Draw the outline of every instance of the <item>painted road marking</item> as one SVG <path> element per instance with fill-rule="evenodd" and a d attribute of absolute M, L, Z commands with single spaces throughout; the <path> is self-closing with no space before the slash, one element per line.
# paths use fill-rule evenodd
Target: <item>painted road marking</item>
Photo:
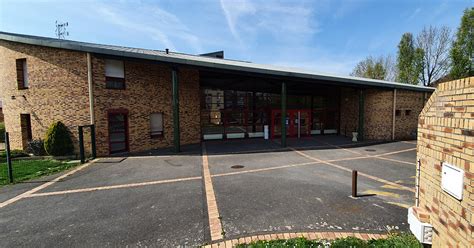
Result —
<path fill-rule="evenodd" d="M 217 174 L 212 175 L 211 177 L 215 177 L 228 176 L 243 174 L 251 173 L 262 172 L 273 170 L 283 169 L 288 168 L 309 165 L 314 165 L 322 163 L 322 162 L 307 162 L 305 163 L 295 164 L 285 165 L 255 169 L 240 171 L 232 172 Z M 325 160 L 324 162 L 336 162 L 352 160 L 364 159 L 371 158 L 375 158 L 375 156 L 382 156 L 394 154 L 404 152 L 406 152 L 406 150 L 402 150 L 400 151 L 396 151 L 377 155 L 363 156 L 351 158 L 336 159 L 330 160 Z M 396 160 L 392 160 L 390 161 L 407 163 L 409 162 L 400 161 Z M 391 187 L 398 188 L 398 186 L 397 186 L 393 186 Z M 214 155 L 211 157 L 215 157 Z"/>
<path fill-rule="evenodd" d="M 173 179 L 169 179 L 154 181 L 135 183 L 117 185 L 105 186 L 86 188 L 67 190 L 41 193 L 31 194 L 24 197 L 32 197 L 49 196 L 69 194 L 76 193 L 90 192 L 104 190 L 108 190 L 126 188 L 154 185 L 170 183 L 187 181 L 194 180 L 198 180 L 202 179 L 201 175 L 196 177 L 179 178 Z"/>
<path fill-rule="evenodd" d="M 87 167 L 96 161 L 94 160 L 90 161 L 92 162 L 87 163 L 76 168 L 52 180 L 32 189 L 17 196 L 5 201 L 1 203 L 0 204 L 0 208 L 2 208 L 10 204 L 27 197 L 36 192 L 49 186 L 50 186 L 55 183 L 66 177 L 71 175 Z"/>
<path fill-rule="evenodd" d="M 118 189 L 136 187 L 153 185 L 170 183 L 202 179 L 202 177 L 198 176 L 197 177 L 193 177 L 170 179 L 161 180 L 137 183 L 123 184 L 107 186 L 102 186 L 86 188 L 40 193 L 34 193 L 52 184 L 46 185 L 43 186 L 43 187 L 24 195 L 20 198 L 27 198 L 45 196 L 50 196 L 66 194 L 89 192 L 104 190 Z M 343 161 L 361 159 L 372 158 L 375 156 L 363 156 L 359 157 L 329 160 L 318 162 L 318 161 L 302 163 L 285 165 L 255 169 L 240 171 L 216 174 L 210 176 L 213 177 L 230 176 L 235 175 L 253 173 L 282 169 L 302 166 L 329 163 Z M 397 182 L 394 184 L 387 184 L 381 187 L 388 188 L 399 189 Z M 376 156 L 382 156 L 394 154 L 408 151 L 406 150 L 402 150 L 400 151 L 396 151 L 383 154 L 375 155 Z M 58 181 L 63 178 L 58 178 L 52 181 Z M 12 198 L 13 202 L 19 200 L 19 199 Z M 409 163 L 407 162 L 395 160 L 395 162 L 400 162 Z M 8 205 L 6 200 L 6 202 L 2 203 Z"/>
<path fill-rule="evenodd" d="M 278 166 L 262 168 L 258 169 L 247 170 L 241 171 L 232 172 L 217 174 L 212 175 L 212 177 L 228 176 L 233 175 L 243 174 L 250 173 L 260 172 L 274 170 L 286 168 L 296 167 L 301 166 L 308 165 L 312 165 L 319 164 L 316 162 L 308 162 L 304 163 L 294 164 Z"/>
<path fill-rule="evenodd" d="M 335 145 L 329 143 L 323 142 L 325 144 L 329 145 L 329 146 L 344 150 L 345 151 L 359 155 L 363 155 L 362 153 L 355 151 L 354 151 L 350 149 L 345 148 L 341 146 Z"/>
<path fill-rule="evenodd" d="M 395 162 L 406 164 L 411 165 L 415 165 L 417 164 L 413 162 L 409 162 L 393 159 L 387 158 L 379 156 L 380 157 L 374 157 L 378 159 L 385 160 Z"/>
<path fill-rule="evenodd" d="M 407 209 L 411 207 L 412 206 L 407 204 L 396 202 L 386 202 L 389 204 L 395 205 L 400 207 L 405 208 Z"/>
<path fill-rule="evenodd" d="M 405 190 L 412 192 L 415 192 L 415 190 L 411 188 L 392 182 L 375 176 L 360 172 L 358 172 L 359 175 L 385 184 L 396 186 L 400 189 Z M 306 154 L 293 148 L 290 148 L 294 151 L 300 155 L 307 158 L 317 162 L 326 164 L 331 166 L 348 172 L 352 172 L 352 170 L 342 166 L 316 158 Z"/>
<path fill-rule="evenodd" d="M 384 191 L 371 190 L 367 190 L 362 193 L 364 194 L 372 195 L 376 195 L 383 196 L 393 198 L 400 198 L 400 195 L 392 192 Z"/>
<path fill-rule="evenodd" d="M 205 143 L 202 143 L 202 155 L 203 173 L 205 190 L 206 194 L 207 206 L 208 217 L 211 239 L 213 241 L 223 239 L 223 231 L 220 219 L 220 217 L 213 187 L 212 180 L 210 172 L 209 167 L 208 157 Z"/>

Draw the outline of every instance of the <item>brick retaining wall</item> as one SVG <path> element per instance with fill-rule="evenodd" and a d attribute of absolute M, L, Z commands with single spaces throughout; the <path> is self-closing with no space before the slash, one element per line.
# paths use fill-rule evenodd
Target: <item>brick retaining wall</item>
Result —
<path fill-rule="evenodd" d="M 436 90 L 427 103 L 420 115 L 418 129 L 417 158 L 421 161 L 420 183 L 420 210 L 429 213 L 429 221 L 434 226 L 433 247 L 474 247 L 473 233 L 474 227 L 474 180 L 474 166 L 470 165 L 474 160 L 474 77 L 439 84 Z M 441 173 L 443 161 L 465 170 L 463 200 L 458 200 L 441 189 Z"/>

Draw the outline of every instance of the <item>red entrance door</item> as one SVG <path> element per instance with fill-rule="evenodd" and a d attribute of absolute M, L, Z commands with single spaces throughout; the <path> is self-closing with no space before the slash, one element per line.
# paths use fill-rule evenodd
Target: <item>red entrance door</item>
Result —
<path fill-rule="evenodd" d="M 115 112 L 109 112 L 108 116 L 109 132 L 109 148 L 111 154 L 116 153 L 124 152 L 128 151 L 128 130 L 127 117 L 127 113 Z"/>
<path fill-rule="evenodd" d="M 304 109 L 292 109 L 287 111 L 286 121 L 287 133 L 287 137 L 298 137 L 298 132 L 300 137 L 305 136 L 309 136 L 311 131 L 311 111 Z M 278 110 L 272 110 L 272 116 L 271 137 L 273 138 L 281 136 L 281 110 L 277 109 Z"/>

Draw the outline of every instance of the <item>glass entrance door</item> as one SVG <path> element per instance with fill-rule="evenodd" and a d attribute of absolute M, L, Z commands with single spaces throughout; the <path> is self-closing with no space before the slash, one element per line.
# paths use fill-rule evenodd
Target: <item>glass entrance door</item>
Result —
<path fill-rule="evenodd" d="M 287 137 L 301 137 L 310 135 L 311 127 L 310 123 L 311 115 L 311 111 L 303 109 L 294 109 L 290 110 L 287 110 L 286 123 L 287 133 Z M 281 137 L 281 110 L 277 109 L 272 110 L 272 122 L 271 132 L 272 130 L 271 137 L 273 138 L 277 137 Z"/>

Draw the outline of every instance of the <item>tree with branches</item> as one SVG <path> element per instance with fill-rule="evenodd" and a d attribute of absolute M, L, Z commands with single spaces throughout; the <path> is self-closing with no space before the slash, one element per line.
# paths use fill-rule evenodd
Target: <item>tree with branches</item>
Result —
<path fill-rule="evenodd" d="M 416 46 L 423 51 L 422 72 L 420 76 L 420 80 L 424 86 L 428 86 L 435 81 L 446 75 L 448 73 L 450 66 L 450 58 L 449 54 L 452 37 L 451 36 L 451 31 L 448 27 L 444 26 L 440 28 L 431 26 L 427 27 L 424 27 L 417 37 Z"/>
<path fill-rule="evenodd" d="M 465 10 L 463 15 L 461 19 L 461 24 L 456 34 L 456 38 L 453 43 L 452 48 L 450 52 L 451 60 L 452 60 L 451 75 L 452 79 L 457 79 L 472 76 L 474 76 L 474 8 L 470 8 Z"/>
<path fill-rule="evenodd" d="M 361 77 L 382 80 L 386 80 L 391 81 L 395 79 L 395 75 L 394 64 L 391 56 L 381 56 L 376 58 L 369 56 L 363 60 L 358 63 L 352 71 L 351 76 Z"/>

